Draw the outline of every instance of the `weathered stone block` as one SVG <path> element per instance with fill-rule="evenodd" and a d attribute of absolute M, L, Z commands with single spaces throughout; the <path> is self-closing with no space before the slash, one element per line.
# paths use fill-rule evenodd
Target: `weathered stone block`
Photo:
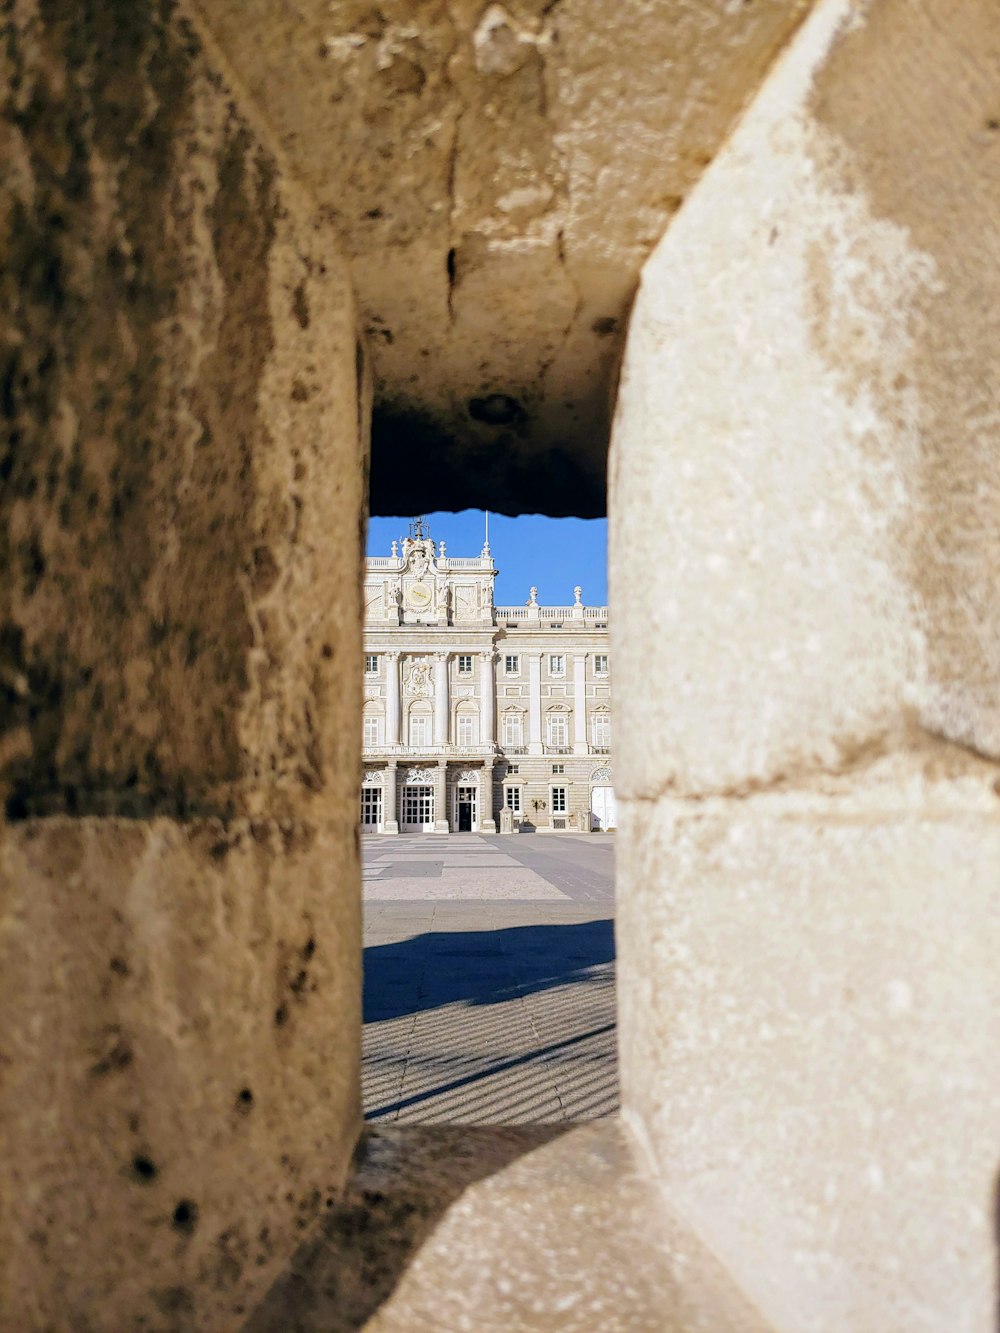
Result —
<path fill-rule="evenodd" d="M 990 765 L 960 777 L 934 779 L 915 766 L 907 782 L 854 780 L 836 791 L 758 796 L 739 801 L 625 803 L 618 855 L 622 886 L 618 922 L 622 1114 L 648 1145 L 665 1197 L 743 1286 L 774 1328 L 812 1333 L 846 1329 L 986 1331 L 995 1319 L 997 1125 L 1000 1107 L 995 1055 L 1000 1036 L 994 945 L 1000 923 L 1000 807 Z"/>
<path fill-rule="evenodd" d="M 616 371 L 638 268 L 712 157 L 740 109 L 808 7 L 802 0 L 758 0 L 752 5 L 631 0 L 627 20 L 604 0 L 503 4 L 469 0 L 299 0 L 293 7 L 262 0 L 198 0 L 199 8 L 299 173 L 344 239 L 371 342 L 377 383 L 373 447 L 372 510 L 383 513 L 468 506 L 580 515 L 604 513 L 606 450 Z M 483 399 L 495 399 L 494 411 L 481 412 Z"/>
<path fill-rule="evenodd" d="M 633 794 L 722 791 L 844 763 L 859 748 L 892 734 L 910 708 L 927 729 L 995 755 L 1000 753 L 1000 599 L 993 573 L 1000 555 L 1000 508 L 992 431 L 1000 278 L 985 256 L 996 241 L 1000 199 L 990 161 L 995 113 L 988 52 L 1000 47 L 996 14 L 977 4 L 962 13 L 963 33 L 942 52 L 935 17 L 891 0 L 863 16 L 837 2 L 820 4 L 676 218 L 643 272 L 623 369 L 612 457 L 614 650 L 619 679 L 643 681 L 643 708 L 622 710 L 617 731 L 620 779 Z M 961 104 L 931 92 L 960 84 L 967 91 Z M 635 569 L 651 572 L 636 596 Z"/>
<path fill-rule="evenodd" d="M 354 808 L 340 820 L 323 825 L 309 809 L 295 820 L 175 821 L 52 817 L 9 826 L 0 840 L 3 964 L 0 975 L 4 1065 L 0 1308 L 10 1329 L 97 1330 L 233 1328 L 248 1313 L 341 1186 L 359 1125 L 359 911 L 350 848 Z"/>
<path fill-rule="evenodd" d="M 330 237 L 243 105 L 238 87 L 173 3 L 21 4 L 12 12 L 5 55 L 0 216 L 3 406 L 8 427 L 0 454 L 0 778 L 6 821 L 0 828 L 0 1054 L 1 1323 L 13 1329 L 218 1329 L 238 1322 L 342 1180 L 359 1124 L 360 935 L 356 810 L 360 652 L 358 570 L 368 416 L 367 377 L 347 272 Z"/>
<path fill-rule="evenodd" d="M 820 0 L 645 266 L 626 351 L 611 458 L 611 585 L 620 830 L 617 867 L 623 1113 L 655 1159 L 665 1196 L 722 1259 L 776 1329 L 988 1330 L 995 1322 L 999 994 L 991 944 L 998 928 L 1000 697 L 995 359 L 1000 305 L 997 190 L 993 69 L 1000 33 L 994 9 Z"/>

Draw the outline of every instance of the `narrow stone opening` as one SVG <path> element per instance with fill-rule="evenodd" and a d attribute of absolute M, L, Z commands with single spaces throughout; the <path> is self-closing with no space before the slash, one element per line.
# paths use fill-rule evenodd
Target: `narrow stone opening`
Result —
<path fill-rule="evenodd" d="M 617 1108 L 614 996 L 613 873 L 615 814 L 610 722 L 611 687 L 604 524 L 530 516 L 507 518 L 471 511 L 371 521 L 364 577 L 363 775 L 360 796 L 365 916 L 363 1093 L 367 1123 L 564 1124 L 612 1115 Z M 600 595 L 584 599 L 583 584 Z"/>

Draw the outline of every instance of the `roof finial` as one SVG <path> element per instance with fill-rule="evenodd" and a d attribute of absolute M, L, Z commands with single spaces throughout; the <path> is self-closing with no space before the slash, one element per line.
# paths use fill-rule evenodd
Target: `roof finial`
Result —
<path fill-rule="evenodd" d="M 489 541 L 489 511 L 485 511 L 485 536 L 484 545 L 481 554 L 481 558 L 487 558 L 491 556 Z"/>

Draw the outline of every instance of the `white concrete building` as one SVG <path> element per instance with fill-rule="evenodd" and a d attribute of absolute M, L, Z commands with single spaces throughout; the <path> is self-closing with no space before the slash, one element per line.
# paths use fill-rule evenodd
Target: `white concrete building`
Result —
<path fill-rule="evenodd" d="M 365 590 L 362 830 L 371 833 L 481 831 L 534 828 L 540 831 L 601 830 L 616 827 L 611 761 L 610 668 L 607 607 L 585 607 L 579 586 L 570 606 L 540 606 L 534 587 L 525 606 L 496 606 L 492 592 L 497 571 L 487 541 L 478 557 L 449 557 L 444 540 L 435 544 L 419 519 L 401 544 L 393 542 L 390 556 L 366 559 Z"/>

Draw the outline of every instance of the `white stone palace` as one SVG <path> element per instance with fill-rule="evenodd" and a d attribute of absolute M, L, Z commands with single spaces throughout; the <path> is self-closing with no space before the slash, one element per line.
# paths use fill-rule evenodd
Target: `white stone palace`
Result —
<path fill-rule="evenodd" d="M 367 833 L 496 831 L 602 831 L 616 824 L 611 762 L 610 669 L 607 607 L 585 607 L 579 586 L 570 606 L 541 606 L 533 587 L 524 606 L 496 606 L 492 592 L 497 572 L 487 539 L 478 557 L 449 557 L 444 540 L 435 544 L 419 518 L 401 543 L 393 542 L 390 555 L 365 560 L 365 588 L 362 830 Z"/>

